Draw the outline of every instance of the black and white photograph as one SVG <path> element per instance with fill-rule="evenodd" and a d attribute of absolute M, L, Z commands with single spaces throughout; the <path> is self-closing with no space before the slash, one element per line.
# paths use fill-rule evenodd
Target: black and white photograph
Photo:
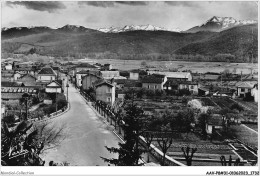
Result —
<path fill-rule="evenodd" d="M 199 170 L 202 175 L 258 175 L 258 19 L 259 1 L 244 1 L 1 1 L 1 157 L 2 175 L 10 174 L 10 166 L 16 170 L 27 168 L 26 172 L 18 174 L 36 175 L 46 173 L 48 169 L 59 168 L 60 174 L 71 168 L 77 171 L 78 166 L 94 166 L 93 171 L 102 172 L 97 166 L 105 166 L 102 174 L 109 174 L 104 170 L 121 166 L 140 166 L 135 168 L 139 169 L 150 166 L 145 174 L 170 168 L 173 175 L 181 172 L 174 173 L 174 169 L 182 168 L 187 175 L 190 168 Z M 228 166 L 234 166 L 232 172 L 219 172 L 222 168 L 229 171 Z M 121 167 L 128 171 L 123 174 L 132 174 L 131 167 Z"/>

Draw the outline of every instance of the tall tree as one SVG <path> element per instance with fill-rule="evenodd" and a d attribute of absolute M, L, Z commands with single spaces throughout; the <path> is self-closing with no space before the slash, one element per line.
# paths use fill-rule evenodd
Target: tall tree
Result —
<path fill-rule="evenodd" d="M 126 106 L 125 111 L 125 115 L 123 118 L 123 123 L 122 127 L 124 132 L 124 137 L 125 143 L 119 143 L 119 148 L 112 147 L 110 148 L 106 146 L 105 146 L 109 152 L 114 153 L 118 153 L 118 158 L 116 159 L 114 158 L 110 159 L 101 157 L 104 161 L 117 166 L 136 166 L 140 164 L 138 162 L 140 158 L 141 160 L 141 155 L 144 151 L 139 147 L 139 137 L 143 131 L 142 130 L 142 123 L 141 123 L 143 116 L 143 110 L 140 108 L 135 104 L 131 103 L 130 105 Z"/>

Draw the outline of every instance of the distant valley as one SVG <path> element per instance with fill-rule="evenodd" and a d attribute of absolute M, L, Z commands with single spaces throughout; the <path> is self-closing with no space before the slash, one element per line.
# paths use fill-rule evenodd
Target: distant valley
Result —
<path fill-rule="evenodd" d="M 104 28 L 99 30 L 86 28 L 82 26 L 67 25 L 57 29 L 53 29 L 45 26 L 39 27 L 28 27 L 2 28 L 2 59 L 9 53 L 23 54 L 36 53 L 42 55 L 49 55 L 57 57 L 65 57 L 69 56 L 77 58 L 92 57 L 127 59 L 166 60 L 212 61 L 249 62 L 253 59 L 257 62 L 258 26 L 257 21 L 252 20 L 244 21 L 239 21 L 229 18 L 213 17 L 203 24 L 190 29 L 186 31 L 171 31 L 150 25 L 136 26 L 129 26 L 122 28 L 117 32 L 109 32 Z"/>

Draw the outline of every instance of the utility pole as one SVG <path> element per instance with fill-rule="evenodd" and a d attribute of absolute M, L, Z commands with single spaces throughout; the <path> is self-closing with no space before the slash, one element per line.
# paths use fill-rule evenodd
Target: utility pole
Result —
<path fill-rule="evenodd" d="M 56 87 L 56 93 L 55 98 L 56 100 L 55 99 L 56 103 L 56 115 L 57 113 L 57 89 Z"/>
<path fill-rule="evenodd" d="M 25 100 L 26 112 L 25 120 L 29 119 L 28 118 L 28 102 L 29 94 L 28 93 L 24 93 L 22 96 L 22 98 L 26 99 Z"/>
<path fill-rule="evenodd" d="M 66 84 L 67 90 L 67 103 L 68 101 L 68 89 L 69 85 L 67 80 L 67 86 Z"/>

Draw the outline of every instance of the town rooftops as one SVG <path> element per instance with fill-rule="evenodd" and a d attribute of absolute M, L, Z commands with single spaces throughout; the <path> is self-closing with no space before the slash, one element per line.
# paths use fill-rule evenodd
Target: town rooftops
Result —
<path fill-rule="evenodd" d="M 5 81 L 1 81 L 1 87 L 20 87 L 25 85 L 21 82 L 13 82 Z"/>
<path fill-rule="evenodd" d="M 192 75 L 188 72 L 168 72 L 152 71 L 148 71 L 149 76 L 150 75 L 155 74 L 164 75 L 168 78 L 188 78 Z"/>
<path fill-rule="evenodd" d="M 157 75 L 146 75 L 148 76 L 144 76 L 142 79 L 142 83 L 153 83 L 160 84 L 164 82 L 164 79 L 156 76 Z"/>
<path fill-rule="evenodd" d="M 22 98 L 22 95 L 25 93 L 1 93 L 1 99 L 9 99 L 18 100 Z"/>
<path fill-rule="evenodd" d="M 37 78 L 36 79 L 33 75 L 29 74 L 26 74 L 22 76 L 18 79 L 22 79 L 28 77 L 32 78 L 36 80 Z"/>
<path fill-rule="evenodd" d="M 223 119 L 221 115 L 219 114 L 214 114 L 210 115 L 210 116 L 207 121 L 208 126 L 209 125 L 218 126 L 222 126 L 223 124 Z"/>
<path fill-rule="evenodd" d="M 109 86 L 109 87 L 113 87 L 114 85 L 109 82 L 105 80 L 101 79 L 102 80 L 98 80 L 93 83 L 95 87 L 98 87 L 105 84 Z"/>
<path fill-rule="evenodd" d="M 39 89 L 40 88 L 35 86 L 33 87 L 1 87 L 1 93 L 26 93 L 24 92 L 31 93 L 37 93 Z"/>
<path fill-rule="evenodd" d="M 56 74 L 52 68 L 50 67 L 45 67 L 43 68 L 42 68 L 38 74 L 39 76 L 39 74 L 44 75 L 55 75 L 56 77 Z"/>
<path fill-rule="evenodd" d="M 242 88 L 253 88 L 256 83 L 257 82 L 239 82 L 235 85 L 237 85 L 237 87 Z"/>
<path fill-rule="evenodd" d="M 83 68 L 81 67 L 88 68 L 97 68 L 97 67 L 88 63 L 80 63 L 80 64 L 73 66 L 76 68 Z"/>
<path fill-rule="evenodd" d="M 91 74 L 100 75 L 100 71 L 86 70 L 81 70 L 75 73 L 78 74 Z"/>

